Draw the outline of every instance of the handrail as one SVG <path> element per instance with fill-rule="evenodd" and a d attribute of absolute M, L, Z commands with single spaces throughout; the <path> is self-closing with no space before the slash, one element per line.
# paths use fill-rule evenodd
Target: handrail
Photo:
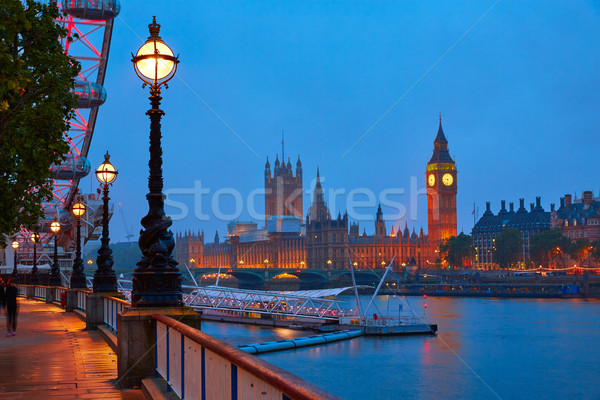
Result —
<path fill-rule="evenodd" d="M 109 296 L 111 295 L 106 295 L 102 294 L 101 297 L 107 299 L 109 299 L 116 302 L 126 306 L 131 306 L 131 303 L 127 301 L 120 298 Z"/>
<path fill-rule="evenodd" d="M 254 376 L 262 380 L 275 388 L 285 394 L 284 398 L 288 398 L 296 400 L 336 400 L 340 398 L 331 394 L 288 372 L 261 359 L 251 355 L 235 347 L 164 315 L 157 314 L 153 314 L 152 318 L 179 332 L 189 339 L 200 345 L 223 358 Z M 157 342 L 160 338 L 156 338 Z"/>
<path fill-rule="evenodd" d="M 132 305 L 128 302 L 122 299 L 103 294 L 101 295 L 102 301 L 102 308 L 103 310 L 102 321 L 116 333 L 117 333 L 118 329 L 117 321 L 118 317 L 118 313 L 122 311 L 125 307 L 129 307 Z"/>

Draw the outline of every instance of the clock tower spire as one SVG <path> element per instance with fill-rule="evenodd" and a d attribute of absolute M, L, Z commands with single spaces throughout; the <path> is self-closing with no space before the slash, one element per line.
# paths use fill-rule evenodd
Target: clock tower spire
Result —
<path fill-rule="evenodd" d="M 434 150 L 431 158 L 427 165 L 426 174 L 427 197 L 428 211 L 428 238 L 430 244 L 437 247 L 441 241 L 457 235 L 457 219 L 456 206 L 457 184 L 457 172 L 455 163 L 448 151 L 448 142 L 443 131 L 440 113 L 439 127 L 434 143 Z"/>

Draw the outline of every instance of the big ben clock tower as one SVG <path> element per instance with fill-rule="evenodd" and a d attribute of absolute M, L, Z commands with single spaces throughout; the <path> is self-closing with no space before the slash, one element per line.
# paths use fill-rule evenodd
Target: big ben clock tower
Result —
<path fill-rule="evenodd" d="M 432 157 L 427 165 L 426 176 L 427 193 L 428 215 L 428 236 L 430 244 L 437 247 L 440 241 L 456 235 L 457 231 L 456 197 L 457 193 L 457 172 L 455 164 L 448 151 L 448 142 L 443 131 L 440 117 L 439 129 L 436 137 L 434 141 L 434 149 Z"/>

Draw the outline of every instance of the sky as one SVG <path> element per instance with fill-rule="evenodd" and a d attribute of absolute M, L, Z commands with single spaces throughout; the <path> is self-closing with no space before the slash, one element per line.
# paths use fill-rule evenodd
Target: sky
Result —
<path fill-rule="evenodd" d="M 88 157 L 94 169 L 101 163 L 107 150 L 120 173 L 110 193 L 116 209 L 111 224 L 111 241 L 124 241 L 129 231 L 136 240 L 145 214 L 148 170 L 149 94 L 135 74 L 130 59 L 147 37 L 152 15 L 156 15 L 164 41 L 179 55 L 180 65 L 167 90 L 162 90 L 164 183 L 174 232 L 204 230 L 209 241 L 217 229 L 223 238 L 229 219 L 256 220 L 261 226 L 263 173 L 267 155 L 272 166 L 277 152 L 281 158 L 281 131 L 285 131 L 285 157 L 290 156 L 294 167 L 299 153 L 304 173 L 304 211 L 306 215 L 318 165 L 332 214 L 350 209 L 350 220 L 359 220 L 361 232 L 373 233 L 376 207 L 381 199 L 388 229 L 399 226 L 427 230 L 425 167 L 432 153 L 441 113 L 443 128 L 458 169 L 458 231 L 471 232 L 474 206 L 481 215 L 488 200 L 496 213 L 501 201 L 533 203 L 539 195 L 546 210 L 565 194 L 593 190 L 596 198 L 599 188 L 598 161 L 600 114 L 599 73 L 600 4 L 592 1 L 330 1 L 122 1 L 120 15 L 115 21 L 105 83 L 107 101 L 100 109 Z M 96 191 L 96 178 L 86 178 L 79 183 L 82 192 Z"/>

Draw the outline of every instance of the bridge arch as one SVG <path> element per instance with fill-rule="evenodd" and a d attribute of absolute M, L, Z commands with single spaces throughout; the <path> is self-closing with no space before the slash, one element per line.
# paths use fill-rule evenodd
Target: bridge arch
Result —
<path fill-rule="evenodd" d="M 381 279 L 381 277 L 372 271 L 355 271 L 354 273 L 357 286 L 358 285 L 376 286 Z M 344 286 L 351 286 L 352 282 L 351 271 L 344 271 L 338 273 L 334 275 L 330 278 L 330 283 L 339 285 Z"/>

